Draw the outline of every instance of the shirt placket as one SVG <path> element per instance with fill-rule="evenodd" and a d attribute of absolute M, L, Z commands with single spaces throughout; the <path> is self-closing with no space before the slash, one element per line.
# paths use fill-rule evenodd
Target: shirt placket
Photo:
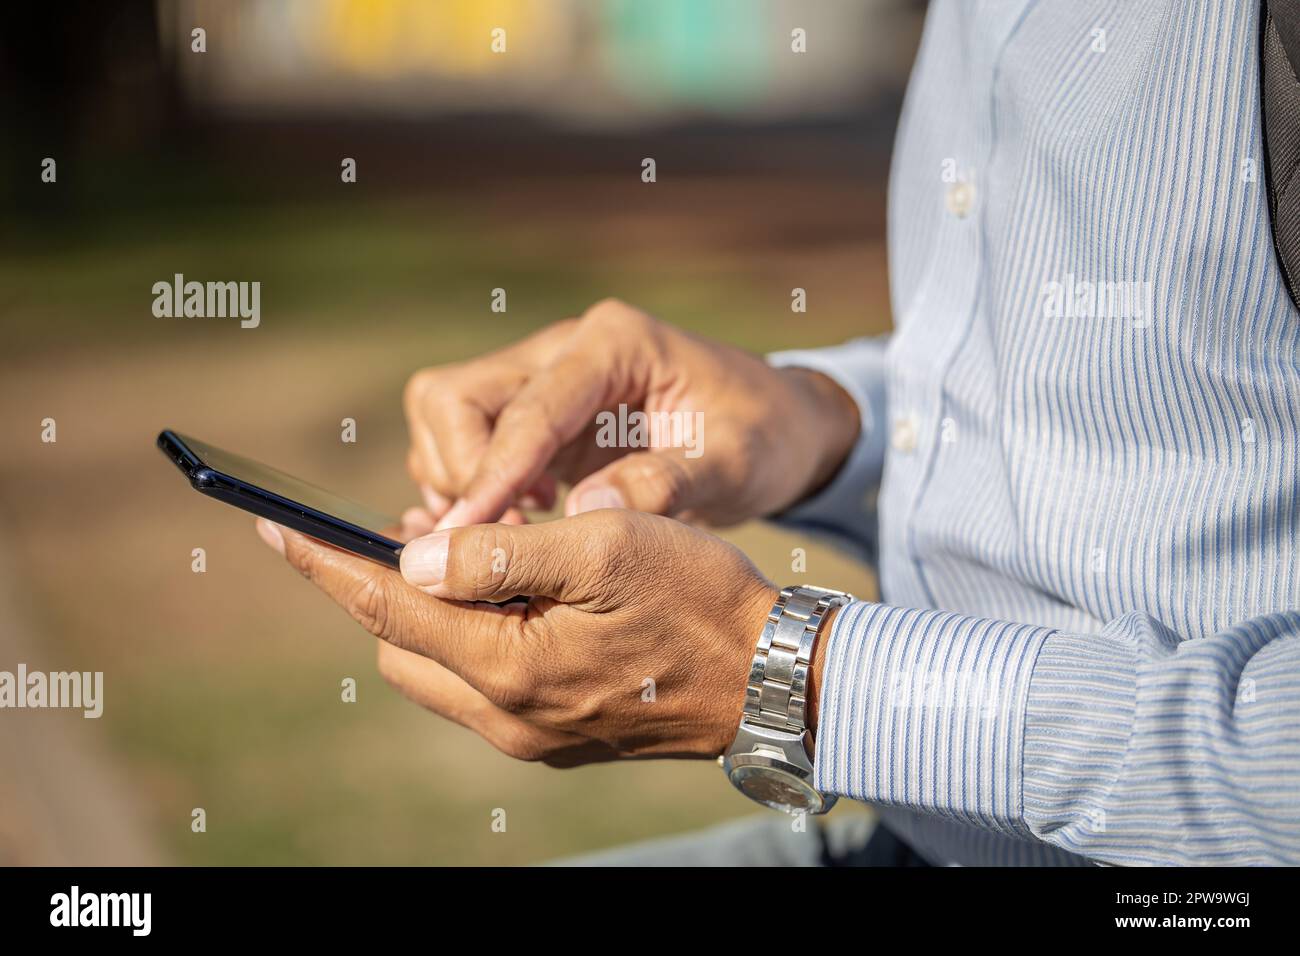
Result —
<path fill-rule="evenodd" d="M 931 607 L 936 601 L 926 582 L 923 556 L 917 542 L 922 502 L 938 462 L 944 406 L 944 380 L 982 305 L 981 286 L 984 264 L 983 232 L 987 197 L 980 192 L 996 146 L 996 78 L 1001 53 L 1033 0 L 989 0 L 973 4 L 976 29 L 970 32 L 971 81 L 964 95 L 960 122 L 954 124 L 949 162 L 931 170 L 911 170 L 907 174 L 933 176 L 935 190 L 941 191 L 942 218 L 923 289 L 891 345 L 889 404 L 890 412 L 890 447 L 886 478 L 889 489 L 881 515 L 882 553 L 898 558 L 881 564 L 882 593 L 886 602 Z"/>

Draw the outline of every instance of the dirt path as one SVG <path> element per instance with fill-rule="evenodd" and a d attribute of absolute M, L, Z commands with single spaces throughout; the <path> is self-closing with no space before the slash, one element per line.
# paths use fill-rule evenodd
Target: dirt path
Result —
<path fill-rule="evenodd" d="M 79 711 L 0 709 L 0 865 L 158 865 L 166 860 L 141 823 L 133 789 L 106 753 L 104 735 L 97 720 L 84 718 Z M 29 670 L 67 669 L 47 660 L 22 601 L 22 579 L 6 534 L 0 528 L 0 670 L 15 671 L 19 663 L 27 663 Z"/>

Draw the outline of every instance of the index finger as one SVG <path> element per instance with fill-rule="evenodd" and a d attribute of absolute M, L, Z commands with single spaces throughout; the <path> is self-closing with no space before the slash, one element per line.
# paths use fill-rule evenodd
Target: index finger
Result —
<path fill-rule="evenodd" d="M 554 323 L 508 346 L 467 362 L 421 370 L 412 375 L 402 395 L 412 445 L 413 475 L 418 482 L 435 484 L 443 494 L 459 495 L 467 485 L 487 444 L 495 418 L 509 399 L 523 384 L 530 373 L 547 365 L 573 331 L 576 319 Z"/>
<path fill-rule="evenodd" d="M 463 495 L 438 525 L 439 529 L 494 521 L 519 496 L 539 479 L 561 448 L 582 434 L 607 397 L 608 383 L 599 370 L 594 368 L 591 354 L 574 352 L 562 357 L 557 363 L 533 376 L 504 407 L 496 419 L 488 444 Z"/>

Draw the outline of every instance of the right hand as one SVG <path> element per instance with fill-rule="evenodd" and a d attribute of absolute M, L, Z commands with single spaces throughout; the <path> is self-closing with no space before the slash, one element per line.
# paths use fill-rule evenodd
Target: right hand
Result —
<path fill-rule="evenodd" d="M 553 505 L 557 480 L 573 485 L 564 510 L 570 515 L 606 507 L 619 507 L 724 525 L 782 510 L 816 490 L 836 472 L 855 441 L 859 427 L 856 404 L 839 386 L 820 374 L 800 369 L 775 369 L 741 349 L 696 338 L 621 302 L 605 299 L 578 318 L 554 324 L 509 347 L 472 361 L 420 370 L 408 382 L 404 401 L 412 442 L 408 466 L 444 528 L 496 521 L 519 504 Z M 621 403 L 630 411 L 703 413 L 703 439 L 698 457 L 687 457 L 682 448 L 604 448 L 597 445 L 597 413 L 617 410 Z"/>

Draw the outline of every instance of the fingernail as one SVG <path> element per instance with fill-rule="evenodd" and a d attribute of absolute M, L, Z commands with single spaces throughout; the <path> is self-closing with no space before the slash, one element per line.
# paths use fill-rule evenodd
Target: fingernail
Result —
<path fill-rule="evenodd" d="M 266 544 L 282 555 L 286 552 L 283 536 L 280 530 L 276 525 L 264 518 L 258 518 L 256 522 L 256 528 L 259 535 Z"/>
<path fill-rule="evenodd" d="M 418 537 L 431 533 L 434 529 L 434 523 L 428 511 L 420 508 L 408 508 L 401 516 L 400 522 L 402 532 L 410 537 Z"/>
<path fill-rule="evenodd" d="M 607 508 L 622 508 L 626 507 L 623 497 L 617 489 L 609 486 L 586 489 L 579 495 L 574 513 L 577 514 Z"/>
<path fill-rule="evenodd" d="M 437 530 L 441 531 L 445 529 L 463 526 L 470 523 L 467 519 L 471 509 L 469 504 L 463 500 L 458 500 L 436 525 Z"/>
<path fill-rule="evenodd" d="M 402 549 L 400 561 L 402 574 L 409 583 L 419 586 L 437 585 L 444 579 L 446 572 L 449 538 L 449 533 L 444 531 L 413 540 Z"/>

